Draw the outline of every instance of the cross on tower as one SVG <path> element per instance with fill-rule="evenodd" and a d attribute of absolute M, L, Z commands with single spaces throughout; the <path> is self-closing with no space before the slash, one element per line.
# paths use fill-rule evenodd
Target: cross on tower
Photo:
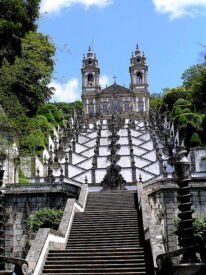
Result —
<path fill-rule="evenodd" d="M 114 81 L 115 84 L 116 82 L 117 76 L 116 78 L 115 74 L 113 77 Z"/>

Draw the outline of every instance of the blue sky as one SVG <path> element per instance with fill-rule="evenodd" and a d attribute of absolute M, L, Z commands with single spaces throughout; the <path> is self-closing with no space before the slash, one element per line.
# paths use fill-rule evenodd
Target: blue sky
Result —
<path fill-rule="evenodd" d="M 41 7 L 42 16 L 39 22 L 39 31 L 49 35 L 57 48 L 55 59 L 56 64 L 55 67 L 54 78 L 51 84 L 56 90 L 53 100 L 70 102 L 80 99 L 81 95 L 81 64 L 83 53 L 87 52 L 89 46 L 93 40 L 94 51 L 97 55 L 101 72 L 101 78 L 102 88 L 113 83 L 113 76 L 117 75 L 117 84 L 129 86 L 130 82 L 129 67 L 131 54 L 135 49 L 137 43 L 146 56 L 149 67 L 149 87 L 150 93 L 160 93 L 164 87 L 175 87 L 181 84 L 181 75 L 185 69 L 194 64 L 199 63 L 204 59 L 200 54 L 206 50 L 200 45 L 206 45 L 206 0 L 53 0 L 42 0 Z"/>

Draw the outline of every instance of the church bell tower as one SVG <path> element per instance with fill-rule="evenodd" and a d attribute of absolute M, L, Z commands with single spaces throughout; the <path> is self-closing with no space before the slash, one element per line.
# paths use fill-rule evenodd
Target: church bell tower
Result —
<path fill-rule="evenodd" d="M 96 54 L 93 53 L 91 47 L 89 47 L 87 54 L 87 56 L 84 55 L 82 62 L 82 67 L 81 71 L 82 75 L 82 98 L 84 109 L 84 113 L 86 114 L 93 115 L 97 113 L 98 112 L 97 108 L 98 104 L 97 99 L 101 88 L 99 82 L 100 70 L 98 66 L 98 61 L 96 57 Z"/>
<path fill-rule="evenodd" d="M 135 106 L 136 112 L 145 113 L 145 115 L 147 115 L 149 111 L 149 105 L 148 76 L 148 66 L 146 62 L 146 58 L 144 54 L 145 53 L 142 53 L 137 45 L 135 52 L 134 54 L 133 52 L 130 61 L 130 65 L 129 70 L 131 79 L 131 83 L 130 87 L 131 91 L 135 94 Z"/>

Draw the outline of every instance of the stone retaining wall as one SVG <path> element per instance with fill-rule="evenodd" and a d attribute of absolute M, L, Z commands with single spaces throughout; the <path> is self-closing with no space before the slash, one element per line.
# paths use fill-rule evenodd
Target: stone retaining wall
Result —
<path fill-rule="evenodd" d="M 149 207 L 151 212 L 152 224 L 159 226 L 161 230 L 166 251 L 172 251 L 177 249 L 177 237 L 174 233 L 175 230 L 174 221 L 177 216 L 178 212 L 177 193 L 177 186 L 172 179 L 166 179 L 157 181 L 144 186 L 144 191 L 148 197 Z M 191 183 L 191 192 L 193 196 L 194 205 L 193 207 L 195 211 L 193 217 L 200 217 L 206 213 L 206 180 L 201 179 L 199 182 L 198 179 L 193 179 Z"/>
<path fill-rule="evenodd" d="M 30 235 L 26 227 L 25 223 L 25 219 L 34 211 L 42 209 L 46 207 L 53 208 L 64 208 L 68 197 L 67 193 L 59 192 L 56 189 L 56 192 L 47 192 L 29 191 L 29 193 L 21 192 L 17 192 L 5 193 L 5 213 L 4 217 L 5 223 L 5 256 L 15 257 L 20 258 L 24 258 L 27 254 L 30 244 Z"/>

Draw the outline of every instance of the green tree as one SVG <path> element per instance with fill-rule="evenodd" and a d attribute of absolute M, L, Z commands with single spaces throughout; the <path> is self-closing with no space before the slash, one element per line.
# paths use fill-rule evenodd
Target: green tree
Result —
<path fill-rule="evenodd" d="M 40 105 L 49 100 L 52 94 L 52 89 L 48 88 L 51 78 L 53 70 L 54 62 L 52 58 L 55 51 L 54 45 L 50 42 L 48 37 L 36 32 L 29 32 L 22 40 L 22 57 L 17 57 L 13 65 L 12 65 L 5 61 L 0 69 L 0 96 L 3 100 L 2 105 L 5 110 L 9 112 L 13 103 L 9 99 L 11 96 L 15 105 L 13 111 L 14 113 L 17 106 L 18 108 L 16 112 L 20 110 L 22 105 L 22 113 L 26 112 L 30 116 L 34 116 Z"/>
<path fill-rule="evenodd" d="M 201 144 L 201 140 L 198 134 L 199 133 L 193 133 L 193 134 L 190 141 L 191 146 L 194 147 L 199 146 Z"/>
<path fill-rule="evenodd" d="M 1 0 L 0 3 L 0 67 L 4 58 L 10 63 L 14 63 L 16 56 L 21 56 L 21 39 L 25 37 L 26 33 L 30 31 L 36 31 L 37 26 L 36 21 L 39 16 L 39 6 L 40 0 Z"/>
<path fill-rule="evenodd" d="M 163 95 L 159 94 L 153 93 L 155 94 L 151 94 L 150 99 L 150 108 L 153 109 L 157 109 L 160 103 L 161 105 L 162 101 L 162 96 Z"/>
<path fill-rule="evenodd" d="M 206 67 L 202 67 L 201 71 L 193 81 L 190 89 L 191 91 L 193 103 L 195 106 L 197 111 L 203 113 L 205 113 L 206 109 Z"/>
<path fill-rule="evenodd" d="M 204 115 L 202 122 L 202 131 L 201 135 L 203 144 L 206 144 L 206 115 Z"/>
<path fill-rule="evenodd" d="M 193 65 L 182 74 L 183 86 L 187 89 L 191 87 L 195 79 L 200 75 L 202 70 L 204 67 L 204 65 L 198 64 L 194 65 Z"/>
<path fill-rule="evenodd" d="M 164 91 L 163 98 L 163 107 L 164 111 L 167 105 L 168 106 L 168 110 L 171 111 L 173 107 L 173 106 L 177 100 L 181 98 L 184 99 L 189 99 L 190 97 L 190 93 L 183 87 L 178 87 L 174 88 L 167 88 L 162 91 Z"/>

